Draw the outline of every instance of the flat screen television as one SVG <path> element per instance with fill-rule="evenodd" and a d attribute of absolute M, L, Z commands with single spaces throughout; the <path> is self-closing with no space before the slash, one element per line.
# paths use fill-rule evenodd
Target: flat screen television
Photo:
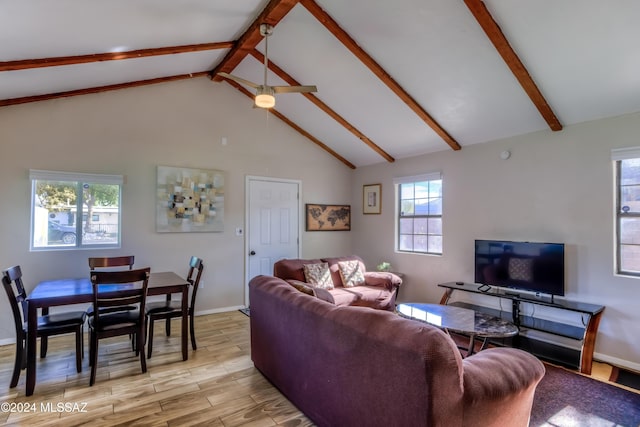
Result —
<path fill-rule="evenodd" d="M 563 296 L 565 287 L 564 254 L 564 244 L 487 240 L 475 240 L 475 282 L 480 284 L 553 295 Z"/>

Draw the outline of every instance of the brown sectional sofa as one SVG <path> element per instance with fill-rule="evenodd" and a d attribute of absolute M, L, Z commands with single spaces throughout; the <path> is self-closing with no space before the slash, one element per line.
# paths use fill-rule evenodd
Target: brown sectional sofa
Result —
<path fill-rule="evenodd" d="M 318 426 L 385 426 L 455 426 L 512 427 L 527 426 L 535 390 L 545 371 L 542 362 L 524 351 L 510 348 L 487 349 L 463 360 L 453 340 L 441 330 L 430 325 L 403 318 L 392 312 L 353 306 L 339 307 L 298 291 L 281 279 L 269 276 L 256 276 L 249 283 L 251 306 L 251 356 L 256 368 L 294 404 Z"/>
<path fill-rule="evenodd" d="M 274 263 L 274 276 L 282 279 L 302 291 L 339 306 L 353 305 L 394 311 L 397 290 L 402 283 L 402 279 L 393 273 L 383 272 L 368 272 L 361 258 L 355 255 L 350 256 L 316 259 L 284 259 Z M 327 262 L 333 285 L 333 289 L 327 289 L 309 284 L 306 280 L 304 266 L 308 264 L 319 264 Z M 358 261 L 364 276 L 364 284 L 351 287 L 345 287 L 339 271 L 339 263 L 344 261 Z"/>

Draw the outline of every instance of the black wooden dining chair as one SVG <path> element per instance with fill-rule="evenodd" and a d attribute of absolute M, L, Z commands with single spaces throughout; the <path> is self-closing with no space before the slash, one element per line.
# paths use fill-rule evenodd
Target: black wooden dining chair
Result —
<path fill-rule="evenodd" d="M 149 302 L 146 307 L 147 320 L 149 332 L 148 331 L 147 357 L 151 359 L 152 353 L 154 326 L 155 321 L 165 319 L 165 334 L 170 337 L 171 321 L 172 318 L 178 318 L 182 317 L 182 305 L 181 300 L 171 300 L 171 294 L 166 294 L 166 301 L 153 302 Z M 187 280 L 192 288 L 190 301 L 188 309 L 191 342 L 193 350 L 197 349 L 194 324 L 194 311 L 197 292 L 204 265 L 200 258 L 192 256 L 190 260 Z"/>
<path fill-rule="evenodd" d="M 3 271 L 2 282 L 8 297 L 14 318 L 16 337 L 16 354 L 13 373 L 9 388 L 15 387 L 18 383 L 20 372 L 26 365 L 27 309 L 27 296 L 22 279 L 22 274 L 20 266 L 13 266 Z M 37 336 L 41 338 L 40 351 L 40 358 L 46 358 L 48 337 L 61 334 L 76 333 L 76 369 L 79 374 L 82 370 L 83 342 L 83 333 L 86 316 L 85 311 L 75 311 L 43 315 L 37 318 Z M 34 348 L 27 350 L 36 352 Z"/>
<path fill-rule="evenodd" d="M 89 257 L 88 260 L 89 267 L 92 272 L 98 269 L 108 269 L 112 272 L 114 268 L 124 267 L 128 267 L 128 270 L 132 270 L 136 256 L 130 255 L 128 256 L 106 257 Z M 134 310 L 138 307 L 129 305 L 127 306 L 110 307 L 106 312 L 111 312 L 127 310 Z M 93 316 L 93 306 L 90 306 L 86 311 L 88 316 Z"/>
<path fill-rule="evenodd" d="M 93 293 L 94 316 L 89 319 L 90 335 L 90 358 L 91 366 L 90 387 L 95 383 L 98 355 L 98 344 L 100 339 L 124 335 L 134 336 L 136 340 L 135 351 L 139 354 L 142 372 L 146 372 L 146 361 L 144 352 L 145 330 L 145 307 L 150 268 L 116 271 L 91 271 L 91 278 Z M 139 307 L 134 310 L 108 312 L 112 307 L 132 305 Z M 131 284 L 127 289 L 110 290 L 108 285 Z"/>
<path fill-rule="evenodd" d="M 105 257 L 89 257 L 88 262 L 90 270 L 95 270 L 99 268 L 126 267 L 132 271 L 135 259 L 135 256 L 131 255 L 129 256 Z"/>

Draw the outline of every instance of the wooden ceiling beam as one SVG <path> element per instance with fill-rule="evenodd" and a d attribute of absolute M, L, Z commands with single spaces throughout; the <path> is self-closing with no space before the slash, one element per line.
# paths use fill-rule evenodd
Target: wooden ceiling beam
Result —
<path fill-rule="evenodd" d="M 207 70 L 201 72 L 163 77 L 145 80 L 116 84 L 75 90 L 55 93 L 0 100 L 0 107 L 54 99 L 104 92 L 154 84 L 187 79 L 209 75 Z"/>
<path fill-rule="evenodd" d="M 395 162 L 394 158 L 372 141 L 365 135 L 312 93 L 305 92 L 301 94 L 341 125 L 364 143 L 389 162 Z M 295 86 L 302 85 L 300 83 L 269 59 L 268 64 L 268 68 L 290 85 Z M 262 63 L 264 63 L 264 55 L 255 49 L 251 51 L 252 56 Z"/>
<path fill-rule="evenodd" d="M 509 42 L 490 13 L 482 0 L 464 0 L 467 6 L 516 78 L 544 119 L 553 131 L 560 131 L 563 127 L 515 51 L 514 51 Z"/>
<path fill-rule="evenodd" d="M 348 49 L 385 84 L 412 110 L 428 125 L 454 150 L 460 150 L 461 147 L 457 141 L 451 136 L 419 105 L 368 53 L 363 50 L 351 36 L 342 29 L 336 21 L 329 15 L 313 0 L 300 0 L 300 4 L 302 5 L 321 23 Z"/>
<path fill-rule="evenodd" d="M 71 65 L 89 63 L 116 60 L 131 59 L 154 56 L 185 53 L 221 49 L 228 49 L 234 47 L 234 42 L 229 41 L 227 42 L 220 42 L 167 47 L 135 50 L 123 52 L 114 52 L 83 55 L 45 58 L 9 61 L 0 62 L 0 72 L 59 66 Z"/>
<path fill-rule="evenodd" d="M 271 0 L 265 8 L 238 40 L 235 45 L 220 63 L 209 74 L 212 80 L 218 82 L 224 79 L 216 74 L 220 72 L 231 73 L 240 63 L 261 41 L 263 37 L 260 33 L 260 25 L 264 23 L 274 26 L 280 22 L 300 0 Z"/>
<path fill-rule="evenodd" d="M 269 109 L 269 113 L 274 115 L 305 137 L 312 141 L 314 143 L 337 159 L 351 169 L 356 169 L 356 166 L 337 153 L 328 146 L 303 129 L 274 108 Z M 249 91 L 242 85 L 232 80 L 223 79 L 228 83 L 253 100 L 255 96 L 255 94 Z"/>

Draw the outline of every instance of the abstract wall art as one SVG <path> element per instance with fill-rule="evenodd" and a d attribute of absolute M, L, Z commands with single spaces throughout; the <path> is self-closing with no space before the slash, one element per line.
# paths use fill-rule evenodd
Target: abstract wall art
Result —
<path fill-rule="evenodd" d="M 157 166 L 157 177 L 156 232 L 224 232 L 224 198 L 225 194 L 224 179 L 224 171 L 215 170 L 162 166 Z"/>

